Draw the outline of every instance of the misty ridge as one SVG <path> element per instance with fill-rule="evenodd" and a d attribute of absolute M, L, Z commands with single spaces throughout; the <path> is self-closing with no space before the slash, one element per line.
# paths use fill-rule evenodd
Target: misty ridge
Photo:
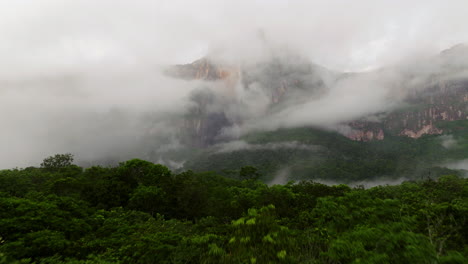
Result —
<path fill-rule="evenodd" d="M 348 135 L 355 130 L 348 123 L 355 120 L 380 121 L 390 112 L 409 105 L 413 99 L 438 94 L 430 88 L 442 81 L 460 83 L 468 81 L 468 46 L 456 43 L 464 40 L 463 30 L 448 36 L 436 47 L 427 44 L 440 32 L 460 22 L 456 13 L 434 32 L 423 32 L 420 42 L 401 42 L 397 39 L 407 35 L 406 26 L 413 25 L 409 18 L 420 6 L 411 4 L 401 18 L 403 25 L 395 25 L 377 16 L 385 11 L 376 4 L 369 4 L 376 14 L 361 20 L 363 10 L 358 8 L 342 19 L 350 25 L 330 22 L 327 17 L 318 16 L 310 21 L 311 29 L 307 29 L 299 18 L 308 17 L 315 4 L 294 4 L 284 11 L 282 4 L 272 4 L 272 9 L 260 15 L 255 23 L 240 22 L 241 13 L 250 18 L 258 14 L 242 2 L 228 11 L 216 4 L 201 14 L 209 14 L 203 21 L 198 14 L 187 14 L 187 21 L 169 15 L 181 2 L 173 6 L 136 1 L 131 7 L 120 1 L 109 11 L 106 7 L 110 1 L 95 4 L 90 1 L 71 2 L 45 1 L 37 12 L 27 11 L 19 4 L 5 4 L 7 10 L 16 10 L 23 21 L 22 25 L 7 24 L 14 18 L 5 16 L 2 30 L 8 37 L 3 45 L 0 79 L 0 114 L 5 128 L 0 131 L 0 142 L 3 147 L 0 153 L 0 168 L 37 165 L 44 157 L 57 153 L 73 153 L 80 165 L 109 164 L 131 158 L 171 162 L 178 168 L 185 158 L 172 158 L 170 153 L 190 148 L 216 148 L 221 146 L 221 151 L 258 148 L 314 148 L 293 142 L 272 143 L 262 146 L 243 142 L 240 138 L 250 133 L 308 126 Z M 224 70 L 229 76 L 225 78 L 191 78 L 191 68 L 201 63 Z M 369 42 L 364 33 L 375 33 L 378 29 L 382 30 L 377 39 Z M 230 20 L 216 24 L 223 11 Z M 439 4 L 431 3 L 425 7 L 436 11 Z M 194 23 L 191 31 L 181 21 Z M 423 21 L 446 18 L 435 15 Z M 332 40 L 341 34 L 344 39 Z M 84 16 L 92 5 L 93 11 Z M 394 15 L 396 11 L 390 8 L 389 13 Z"/>

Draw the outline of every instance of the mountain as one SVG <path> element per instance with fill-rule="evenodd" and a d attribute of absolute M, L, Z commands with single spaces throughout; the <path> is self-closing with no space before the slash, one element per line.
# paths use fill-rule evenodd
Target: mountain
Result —
<path fill-rule="evenodd" d="M 403 178 L 431 177 L 454 172 L 446 167 L 456 161 L 465 162 L 468 154 L 468 47 L 456 46 L 424 60 L 363 73 L 339 73 L 309 62 L 298 56 L 276 56 L 260 62 L 233 65 L 220 63 L 209 58 L 204 58 L 189 64 L 172 66 L 166 73 L 177 78 L 200 81 L 211 87 L 194 92 L 192 99 L 194 105 L 186 116 L 182 130 L 186 143 L 199 149 L 187 159 L 183 168 L 199 171 L 214 170 L 228 177 L 235 177 L 242 166 L 255 165 L 263 176 L 263 180 L 273 183 L 283 183 L 289 180 L 316 179 L 351 183 L 385 178 L 391 181 Z M 230 128 L 247 124 L 253 121 L 262 121 L 275 114 L 308 102 L 317 102 L 336 94 L 330 91 L 338 86 L 363 79 L 379 81 L 369 83 L 373 85 L 383 83 L 388 86 L 384 98 L 396 103 L 386 110 L 370 111 L 353 119 L 345 120 L 330 128 L 314 125 L 308 125 L 263 130 L 254 130 L 235 136 L 225 134 Z M 364 93 L 362 104 L 373 104 L 367 101 Z M 255 111 L 246 111 L 253 105 Z M 451 147 L 444 141 L 453 141 Z"/>
<path fill-rule="evenodd" d="M 254 112 L 259 116 L 277 111 L 286 108 L 291 105 L 318 98 L 326 92 L 329 80 L 337 77 L 336 73 L 314 64 L 309 63 L 298 57 L 292 56 L 288 57 L 278 56 L 266 61 L 240 65 L 219 64 L 208 58 L 204 58 L 189 64 L 172 66 L 166 73 L 173 77 L 188 80 L 197 80 L 212 84 L 211 90 L 202 88 L 194 92 L 191 99 L 195 106 L 190 109 L 182 129 L 188 132 L 191 144 L 200 147 L 206 147 L 218 142 L 219 137 L 224 128 L 235 125 L 242 125 L 246 118 L 252 114 L 244 111 L 250 101 L 250 106 L 263 104 L 264 108 Z"/>
<path fill-rule="evenodd" d="M 385 134 L 404 136 L 414 138 L 418 138 L 426 134 L 440 135 L 445 131 L 437 124 L 446 121 L 468 120 L 468 46 L 464 45 L 458 45 L 443 51 L 438 56 L 425 62 L 434 67 L 429 67 L 429 71 L 420 73 L 414 72 L 405 74 L 405 82 L 411 82 L 415 79 L 419 79 L 419 89 L 412 90 L 407 96 L 404 101 L 404 106 L 387 113 L 385 117 L 379 122 L 352 122 L 351 126 L 357 130 L 348 137 L 357 140 L 382 140 Z M 416 65 L 413 67 L 428 68 L 424 65 Z"/>
<path fill-rule="evenodd" d="M 413 65 L 414 69 L 407 71 L 403 69 L 398 73 L 401 80 L 395 90 L 401 89 L 405 94 L 399 107 L 387 112 L 370 113 L 356 120 L 349 120 L 345 122 L 351 129 L 343 133 L 348 138 L 359 141 L 382 140 L 388 135 L 394 135 L 418 138 L 427 134 L 443 134 L 443 129 L 436 124 L 443 121 L 467 120 L 468 114 L 468 46 L 458 45 L 450 49 L 443 51 L 437 56 L 421 63 L 426 65 Z M 236 96 L 236 86 L 247 91 L 251 86 L 260 84 L 270 98 L 269 107 L 273 109 L 281 108 L 282 105 L 290 104 L 294 100 L 311 100 L 311 97 L 319 97 L 326 93 L 330 86 L 361 74 L 337 73 L 305 61 L 298 57 L 285 57 L 251 65 L 219 65 L 207 58 L 200 59 L 190 64 L 175 66 L 168 71 L 170 75 L 189 80 L 200 80 L 222 83 L 217 87 L 225 94 L 232 97 Z M 377 78 L 389 71 L 395 71 L 395 69 L 385 69 L 369 73 L 364 73 L 360 75 L 372 75 Z M 204 127 L 205 123 L 212 122 L 211 117 L 197 121 L 196 127 Z M 198 129 L 199 136 L 203 136 L 202 130 Z M 418 72 L 418 68 L 424 68 L 424 71 Z M 408 83 L 416 87 L 406 87 Z M 233 125 L 231 121 L 224 123 Z"/>

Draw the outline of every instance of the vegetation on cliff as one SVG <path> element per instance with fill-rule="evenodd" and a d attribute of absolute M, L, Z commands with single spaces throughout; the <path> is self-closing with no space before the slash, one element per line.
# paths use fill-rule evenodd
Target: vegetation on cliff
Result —
<path fill-rule="evenodd" d="M 214 171 L 228 177 L 235 176 L 239 167 L 253 165 L 262 173 L 262 180 L 269 182 L 274 180 L 277 175 L 287 172 L 286 180 L 315 180 L 332 181 L 344 183 L 350 183 L 362 181 L 389 179 L 419 179 L 447 174 L 457 174 L 457 172 L 446 168 L 446 164 L 454 161 L 463 160 L 468 157 L 468 120 L 446 122 L 441 121 L 437 124 L 450 134 L 444 135 L 425 135 L 417 139 L 399 136 L 387 136 L 384 140 L 364 142 L 353 141 L 338 133 L 311 128 L 304 128 L 282 129 L 270 132 L 261 132 L 249 134 L 240 139 L 246 144 L 240 144 L 236 147 L 230 144 L 223 145 L 220 149 L 216 147 L 199 152 L 187 161 L 184 168 L 196 171 Z"/>

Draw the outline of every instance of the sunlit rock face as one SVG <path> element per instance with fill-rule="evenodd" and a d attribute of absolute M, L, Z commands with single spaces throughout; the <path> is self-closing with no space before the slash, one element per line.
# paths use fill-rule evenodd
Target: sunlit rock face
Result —
<path fill-rule="evenodd" d="M 167 73 L 172 76 L 184 79 L 193 80 L 193 79 L 200 80 L 223 80 L 234 76 L 238 76 L 238 70 L 233 67 L 231 67 L 224 65 L 217 65 L 212 62 L 207 58 L 203 58 L 188 64 L 176 65 L 167 70 Z"/>
<path fill-rule="evenodd" d="M 223 86 L 223 91 L 229 96 L 235 96 L 235 89 L 241 78 L 241 70 L 239 66 L 232 65 L 218 64 L 214 62 L 207 58 L 203 58 L 189 64 L 177 65 L 172 67 L 167 70 L 168 75 L 179 78 L 189 80 L 217 81 L 222 81 L 224 85 Z"/>
<path fill-rule="evenodd" d="M 382 140 L 386 137 L 381 124 L 382 123 L 364 121 L 353 121 L 348 124 L 351 128 L 351 130 L 343 134 L 350 139 L 357 141 L 363 141 Z"/>

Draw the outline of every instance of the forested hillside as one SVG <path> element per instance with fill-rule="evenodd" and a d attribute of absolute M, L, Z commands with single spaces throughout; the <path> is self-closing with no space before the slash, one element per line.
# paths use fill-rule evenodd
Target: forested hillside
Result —
<path fill-rule="evenodd" d="M 425 135 L 416 139 L 398 136 L 388 136 L 383 140 L 364 142 L 351 140 L 338 133 L 312 128 L 279 129 L 275 131 L 251 133 L 243 137 L 238 141 L 220 145 L 200 151 L 186 162 L 183 168 L 198 171 L 205 171 L 212 170 L 228 177 L 236 174 L 239 167 L 253 165 L 257 167 L 262 175 L 261 179 L 266 182 L 273 182 L 281 177 L 284 184 L 289 180 L 318 180 L 331 182 L 352 183 L 363 181 L 373 181 L 397 179 L 419 179 L 447 174 L 456 174 L 457 172 L 446 168 L 447 163 L 463 160 L 468 157 L 468 120 L 446 122 L 439 122 L 438 126 L 447 131 L 447 135 Z"/>
<path fill-rule="evenodd" d="M 46 158 L 41 166 L 0 171 L 0 263 L 261 263 L 468 263 L 468 180 L 452 175 L 407 182 L 394 186 L 380 186 L 368 189 L 343 185 L 330 186 L 310 181 L 302 181 L 270 186 L 256 180 L 261 175 L 255 167 L 238 168 L 237 175 L 228 178 L 212 173 L 196 173 L 189 171 L 174 173 L 164 166 L 137 159 L 126 161 L 115 167 L 93 167 L 84 169 L 72 164 L 73 156 L 66 154 Z"/>

